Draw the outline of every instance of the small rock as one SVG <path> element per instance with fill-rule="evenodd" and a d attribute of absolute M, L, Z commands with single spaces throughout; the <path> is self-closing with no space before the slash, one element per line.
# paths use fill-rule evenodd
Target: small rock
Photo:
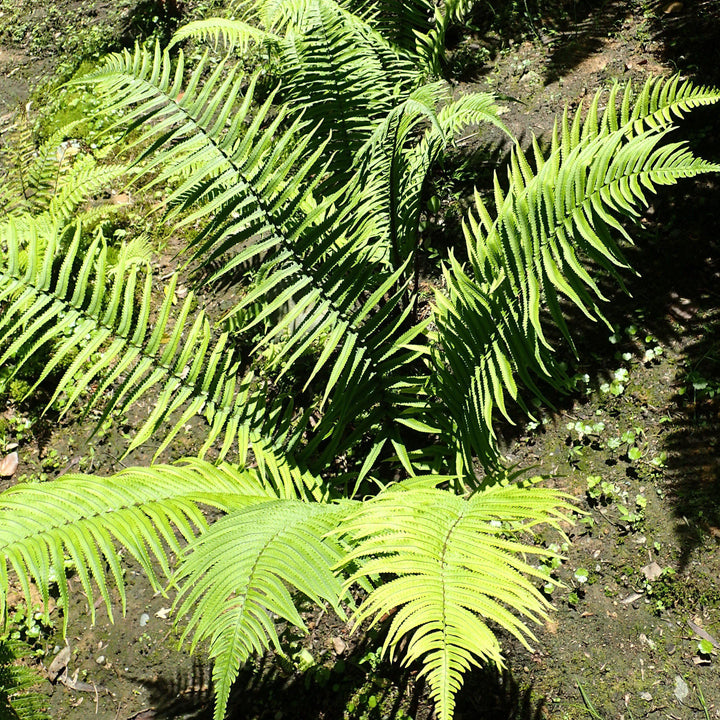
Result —
<path fill-rule="evenodd" d="M 674 681 L 675 684 L 674 689 L 674 694 L 677 700 L 682 704 L 689 695 L 689 688 L 686 682 L 680 675 L 676 675 Z"/>
<path fill-rule="evenodd" d="M 636 592 L 631 594 L 625 598 L 619 601 L 623 604 L 630 604 L 642 597 L 642 593 L 638 593 Z"/>
<path fill-rule="evenodd" d="M 106 659 L 104 655 L 101 655 L 96 658 L 96 663 L 100 665 L 106 664 L 105 663 Z"/>
<path fill-rule="evenodd" d="M 657 562 L 653 561 L 653 562 L 641 568 L 641 573 L 651 582 L 658 578 L 662 573 L 662 569 Z"/>
<path fill-rule="evenodd" d="M 17 452 L 10 452 L 0 463 L 0 476 L 5 477 L 11 477 L 17 470 L 19 462 L 19 457 Z"/>
<path fill-rule="evenodd" d="M 339 637 L 332 637 L 332 643 L 334 651 L 337 655 L 342 655 L 347 647 L 345 642 Z"/>
<path fill-rule="evenodd" d="M 668 655 L 672 655 L 675 653 L 676 649 L 676 645 L 675 644 L 671 644 L 666 647 L 666 651 Z"/>
<path fill-rule="evenodd" d="M 140 617 L 139 623 L 141 627 L 145 627 L 149 621 L 150 617 L 148 613 L 143 613 Z"/>
<path fill-rule="evenodd" d="M 640 693 L 640 698 L 645 701 L 648 702 L 652 701 L 652 695 L 648 692 L 644 692 Z"/>

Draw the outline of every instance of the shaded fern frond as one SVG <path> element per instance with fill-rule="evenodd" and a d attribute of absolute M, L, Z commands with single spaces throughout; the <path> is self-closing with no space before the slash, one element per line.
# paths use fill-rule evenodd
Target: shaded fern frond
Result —
<path fill-rule="evenodd" d="M 0 636 L 0 720 L 50 720 L 50 716 L 46 711 L 47 699 L 32 689 L 40 684 L 43 678 L 40 674 L 22 663 L 23 649 L 22 644 Z"/>
<path fill-rule="evenodd" d="M 10 148 L 4 148 L 0 154 L 0 164 L 5 166 L 5 175 L 0 180 L 0 212 L 13 215 L 46 213 L 61 220 L 68 220 L 84 200 L 91 197 L 125 172 L 125 166 L 117 164 L 99 164 L 89 155 L 78 154 L 76 148 L 69 146 L 65 138 L 69 137 L 77 123 L 71 123 L 58 129 L 36 149 L 28 120 L 23 117 L 17 121 L 19 128 L 10 137 Z"/>
<path fill-rule="evenodd" d="M 599 304 L 605 300 L 596 281 L 587 268 L 588 260 L 622 284 L 620 270 L 628 267 L 616 238 L 630 239 L 620 220 L 624 217 L 632 219 L 658 185 L 667 185 L 703 173 L 720 171 L 720 166 L 695 158 L 683 144 L 665 142 L 672 118 L 695 106 L 717 102 L 720 94 L 676 79 L 649 81 L 635 100 L 630 87 L 625 90 L 618 110 L 619 88 L 614 88 L 604 114 L 598 114 L 600 94 L 593 99 L 584 122 L 579 111 L 570 123 L 566 115 L 546 157 L 535 143 L 532 160 L 516 147 L 508 171 L 509 189 L 504 192 L 496 179 L 494 208 L 489 207 L 476 193 L 475 214 L 469 213 L 465 229 L 471 273 L 452 262 L 446 274 L 450 295 L 438 300 L 438 341 L 453 371 L 438 370 L 439 394 L 458 428 L 467 470 L 473 453 L 488 467 L 497 461 L 491 421 L 494 407 L 506 414 L 504 397 L 518 398 L 514 375 L 520 375 L 525 386 L 538 395 L 532 375 L 563 391 L 564 374 L 553 360 L 541 318 L 545 309 L 574 349 L 561 307 L 562 298 L 569 300 L 592 320 L 604 319 Z"/>

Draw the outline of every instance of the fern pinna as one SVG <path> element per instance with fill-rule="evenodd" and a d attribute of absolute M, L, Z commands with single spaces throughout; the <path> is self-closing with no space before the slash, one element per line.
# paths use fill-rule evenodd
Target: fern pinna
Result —
<path fill-rule="evenodd" d="M 463 675 L 473 663 L 503 663 L 494 626 L 527 642 L 532 624 L 550 609 L 534 583 L 538 573 L 524 557 L 545 553 L 526 541 L 537 523 L 557 528 L 572 515 L 568 497 L 504 471 L 492 428 L 494 416 L 548 385 L 564 388 L 545 330 L 550 321 L 573 343 L 561 310 L 561 297 L 598 319 L 602 299 L 587 260 L 621 280 L 625 224 L 656 186 L 720 168 L 665 140 L 676 116 L 720 99 L 716 91 L 673 80 L 650 80 L 640 91 L 613 89 L 601 115 L 599 94 L 585 113 L 562 117 L 547 150 L 513 151 L 506 183 L 496 182 L 494 203 L 477 202 L 465 221 L 468 262 L 448 256 L 430 317 L 415 318 L 417 250 L 425 180 L 460 128 L 490 122 L 502 127 L 496 103 L 487 93 L 450 99 L 445 84 L 426 80 L 441 65 L 444 28 L 463 13 L 466 3 L 362 3 L 353 14 L 344 3 L 315 0 L 267 6 L 283 11 L 256 27 L 230 21 L 194 27 L 192 32 L 236 38 L 236 50 L 260 39 L 290 57 L 283 84 L 256 104 L 257 85 L 230 56 L 214 63 L 208 55 L 189 73 L 181 53 L 141 48 L 111 56 L 89 79 L 128 126 L 135 181 L 146 188 L 169 184 L 166 221 L 194 231 L 187 243 L 185 269 L 196 287 L 180 302 L 175 274 L 161 291 L 145 251 L 132 242 L 111 254 L 102 232 L 90 233 L 66 215 L 25 208 L 2 219 L 0 283 L 2 361 L 18 370 L 40 346 L 50 347 L 50 361 L 36 382 L 53 386 L 52 402 L 102 407 L 102 418 L 154 399 L 128 450 L 162 431 L 159 455 L 195 414 L 208 423 L 197 459 L 124 471 L 109 478 L 69 475 L 41 486 L 20 485 L 0 494 L 0 608 L 15 575 L 29 598 L 32 581 L 47 599 L 53 575 L 67 609 L 64 559 L 73 559 L 91 606 L 96 591 L 111 611 L 109 581 L 124 592 L 117 548 L 126 547 L 157 586 L 176 589 L 175 609 L 192 647 L 207 641 L 215 664 L 216 718 L 223 718 L 236 671 L 253 653 L 280 646 L 275 619 L 305 627 L 294 598 L 300 594 L 360 623 L 391 615 L 382 649 L 394 657 L 406 638 L 405 662 L 421 662 L 440 718 L 451 718 Z M 231 285 L 236 299 L 220 319 L 203 306 L 208 287 Z M 348 56 L 353 37 L 373 63 L 334 62 Z M 390 62 L 402 70 L 392 88 L 381 74 Z M 321 117 L 341 96 L 347 104 L 336 118 Z M 418 32 L 404 33 L 399 17 L 412 17 Z M 222 518 L 209 525 L 205 508 L 220 510 Z"/>

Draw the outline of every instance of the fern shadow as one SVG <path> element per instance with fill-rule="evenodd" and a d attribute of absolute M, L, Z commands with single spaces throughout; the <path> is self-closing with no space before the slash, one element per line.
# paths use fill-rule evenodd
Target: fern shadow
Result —
<path fill-rule="evenodd" d="M 700 83 L 720 85 L 720 45 L 717 40 L 720 35 L 720 5 L 714 0 L 699 0 L 691 4 L 675 3 L 679 11 L 669 13 L 657 12 L 651 20 L 651 31 L 653 39 L 659 44 L 661 57 L 679 72 L 695 78 Z"/>
<path fill-rule="evenodd" d="M 424 682 L 416 680 L 418 668 L 402 669 L 398 664 L 378 661 L 378 633 L 371 631 L 368 635 L 358 636 L 358 643 L 341 655 L 322 649 L 339 630 L 336 619 L 325 617 L 310 636 L 303 638 L 302 646 L 286 660 L 270 652 L 241 668 L 230 694 L 227 716 L 228 720 L 274 720 L 280 716 L 297 720 L 337 720 L 360 718 L 375 720 L 411 717 L 415 720 L 429 720 L 433 713 Z M 153 717 L 157 720 L 210 720 L 213 716 L 213 691 L 209 663 L 194 659 L 192 670 L 150 679 L 134 678 L 149 691 Z M 306 669 L 298 669 L 298 664 L 311 656 L 318 661 Z"/>
<path fill-rule="evenodd" d="M 473 720 L 540 720 L 546 716 L 546 706 L 545 699 L 536 697 L 531 683 L 526 683 L 516 677 L 510 669 L 500 671 L 494 668 L 485 668 L 472 671 L 466 678 L 465 683 L 457 698 L 456 718 L 473 718 Z"/>

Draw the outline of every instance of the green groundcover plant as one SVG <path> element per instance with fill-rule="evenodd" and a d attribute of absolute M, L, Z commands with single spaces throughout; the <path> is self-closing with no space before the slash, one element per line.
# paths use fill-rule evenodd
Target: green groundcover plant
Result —
<path fill-rule="evenodd" d="M 253 4 L 251 15 L 198 22 L 181 30 L 170 49 L 140 47 L 110 56 L 84 81 L 107 100 L 107 110 L 128 131 L 121 146 L 134 160 L 123 165 L 88 165 L 60 172 L 54 137 L 35 154 L 18 160 L 2 184 L 0 230 L 0 363 L 16 374 L 42 350 L 50 354 L 34 385 L 52 386 L 50 406 L 101 408 L 100 425 L 115 413 L 150 407 L 128 446 L 128 453 L 155 435 L 161 437 L 157 458 L 193 417 L 203 418 L 206 429 L 197 457 L 125 470 L 110 477 L 68 474 L 47 483 L 17 485 L 0 494 L 0 611 L 5 615 L 10 582 L 19 581 L 29 601 L 32 581 L 47 603 L 53 585 L 67 617 L 66 561 L 72 561 L 93 613 L 98 593 L 112 618 L 111 584 L 125 603 L 120 546 L 140 563 L 155 587 L 175 591 L 174 613 L 192 647 L 204 643 L 214 661 L 215 718 L 222 719 L 239 665 L 269 647 L 281 652 L 277 622 L 306 628 L 295 602 L 302 596 L 362 623 L 387 623 L 382 652 L 420 663 L 441 720 L 451 719 L 464 672 L 480 662 L 502 664 L 498 628 L 526 643 L 551 606 L 537 587 L 547 579 L 530 561 L 551 553 L 531 543 L 535 526 L 561 527 L 573 511 L 568 497 L 503 466 L 492 419 L 567 383 L 547 335 L 548 322 L 573 346 L 562 306 L 569 301 L 592 319 L 602 319 L 598 272 L 621 281 L 626 226 L 656 187 L 720 169 L 668 138 L 676 119 L 695 107 L 718 102 L 719 92 L 678 79 L 649 79 L 640 89 L 615 85 L 575 113 L 560 116 L 548 147 L 513 148 L 505 179 L 496 179 L 492 203 L 477 197 L 464 223 L 463 261 L 449 252 L 430 307 L 419 305 L 422 195 L 433 167 L 462 128 L 489 123 L 505 130 L 495 98 L 483 92 L 456 97 L 442 80 L 445 32 L 473 3 L 297 0 Z M 124 171 L 145 189 L 168 187 L 166 223 L 188 236 L 184 265 L 162 285 L 143 241 L 134 238 L 118 248 L 107 240 L 95 211 L 80 213 L 82 198 Z M 214 40 L 225 55 L 209 53 L 189 69 L 177 44 L 189 37 Z M 248 52 L 268 58 L 260 73 L 245 75 Z M 229 300 L 222 315 L 208 298 L 219 287 Z M 180 298 L 180 274 L 194 289 Z M 273 89 L 256 102 L 259 82 Z M 208 523 L 207 507 L 221 517 Z"/>

